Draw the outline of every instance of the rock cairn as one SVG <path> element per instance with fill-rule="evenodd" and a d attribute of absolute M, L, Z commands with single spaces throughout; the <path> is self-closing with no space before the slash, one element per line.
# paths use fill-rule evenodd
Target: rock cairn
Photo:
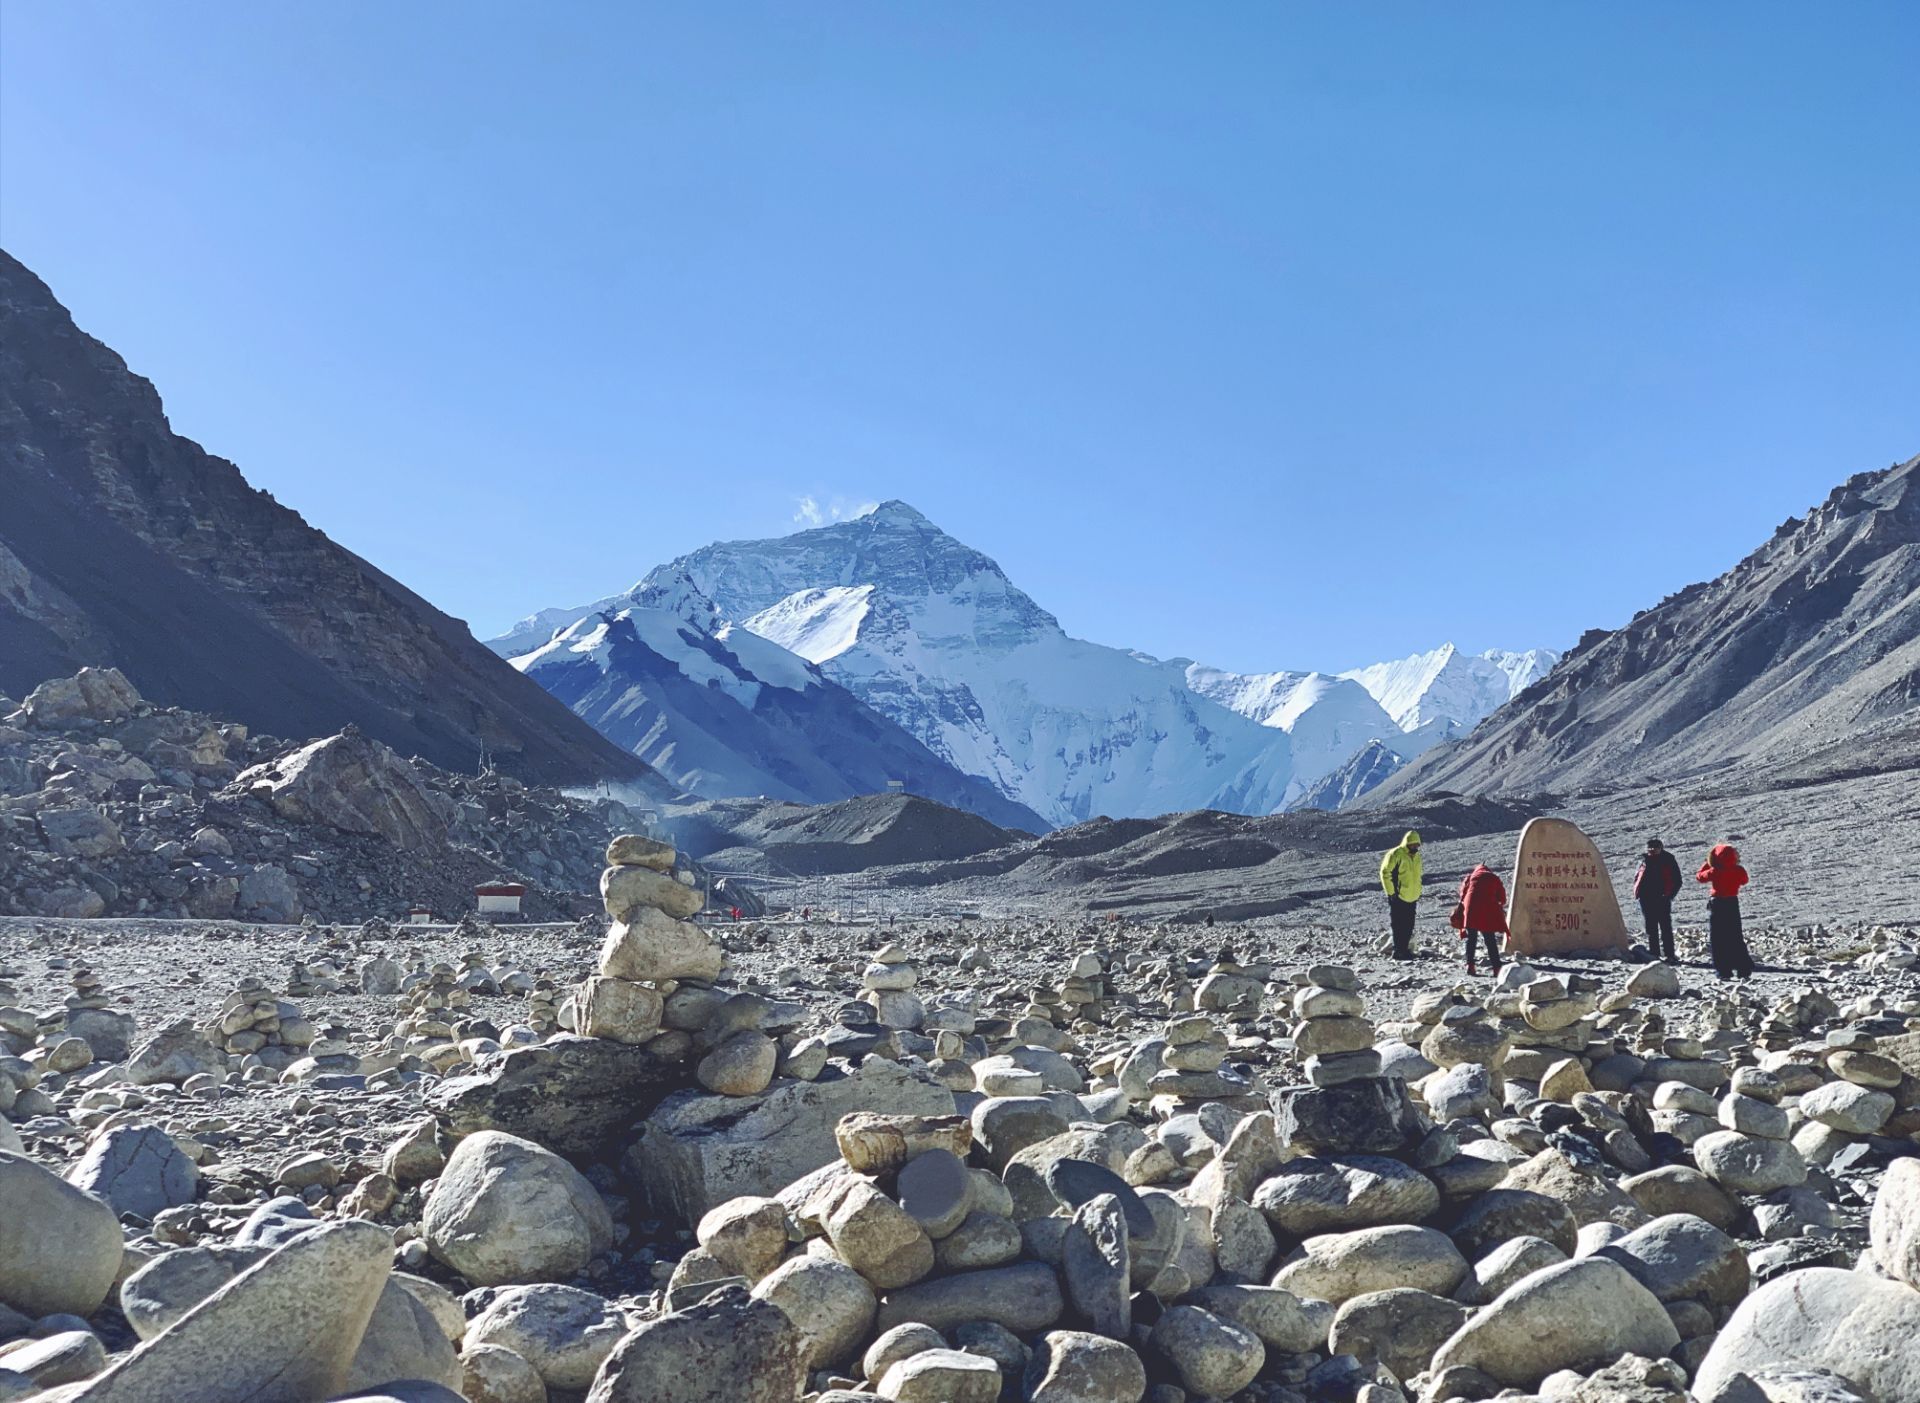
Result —
<path fill-rule="evenodd" d="M 548 977 L 542 976 L 535 979 L 527 995 L 527 1024 L 543 1037 L 553 1033 L 559 1029 L 559 993 L 555 981 Z"/>
<path fill-rule="evenodd" d="M 889 942 L 876 952 L 861 976 L 862 998 L 874 1008 L 877 1021 L 887 1027 L 919 1030 L 925 1022 L 926 1009 L 912 991 L 920 978 L 920 969 L 898 943 Z"/>
<path fill-rule="evenodd" d="M 639 835 L 622 835 L 609 844 L 599 889 L 611 924 L 599 954 L 599 973 L 585 981 L 575 993 L 575 1025 L 581 1033 L 629 1044 L 646 1044 L 662 1032 L 666 997 L 683 985 L 709 988 L 725 966 L 725 954 L 707 932 L 689 920 L 703 905 L 702 893 L 672 876 L 675 853 L 671 846 Z"/>
<path fill-rule="evenodd" d="M 283 1071 L 305 1053 L 317 1035 L 314 1025 L 303 1016 L 297 1005 L 276 997 L 265 980 L 251 975 L 244 978 L 222 1003 L 218 1017 L 207 1026 L 207 1035 L 227 1053 L 242 1058 L 253 1058 L 276 1071 Z"/>
<path fill-rule="evenodd" d="M 1295 994 L 1291 1007 L 1298 1020 L 1292 1028 L 1295 1054 L 1303 1060 L 1302 1072 L 1313 1086 L 1326 1087 L 1381 1075 L 1383 1059 L 1373 1047 L 1375 1027 L 1365 1016 L 1365 1004 L 1358 991 L 1357 977 L 1350 968 L 1332 965 L 1315 965 L 1306 971 L 1307 985 Z"/>

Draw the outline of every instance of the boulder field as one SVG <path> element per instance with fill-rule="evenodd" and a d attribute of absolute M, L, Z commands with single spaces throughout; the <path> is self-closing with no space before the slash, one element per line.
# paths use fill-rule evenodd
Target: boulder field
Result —
<path fill-rule="evenodd" d="M 714 926 L 670 845 L 630 834 L 608 844 L 600 890 L 607 918 L 537 946 L 508 928 L 467 927 L 451 960 L 397 931 L 310 932 L 278 959 L 287 977 L 180 978 L 165 1003 L 116 998 L 114 941 L 42 927 L 0 933 L 0 1400 L 469 1400 L 473 1403 L 853 1403 L 860 1399 L 1050 1403 L 1437 1403 L 1505 1397 L 1598 1403 L 1920 1403 L 1920 958 L 1908 933 L 1882 930 L 1804 973 L 1736 986 L 1703 985 L 1696 970 L 1573 957 L 1471 980 L 1432 961 L 1385 964 L 1357 939 L 1346 962 L 1276 924 L 1193 932 L 1140 927 Z M 67 984 L 65 1008 L 27 1007 Z M 237 938 L 235 959 L 271 963 Z"/>

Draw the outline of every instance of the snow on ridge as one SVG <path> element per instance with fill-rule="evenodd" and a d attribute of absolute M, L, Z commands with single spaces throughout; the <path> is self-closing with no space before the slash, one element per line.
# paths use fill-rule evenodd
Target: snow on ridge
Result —
<path fill-rule="evenodd" d="M 802 589 L 739 622 L 738 628 L 770 641 L 818 666 L 843 653 L 857 644 L 861 625 L 870 613 L 874 584 Z"/>
<path fill-rule="evenodd" d="M 1476 655 L 1463 654 L 1451 641 L 1438 649 L 1345 672 L 1340 675 L 1358 682 L 1370 692 L 1403 731 L 1411 733 L 1437 722 L 1458 733 L 1467 730 L 1551 670 L 1561 655 L 1547 648 L 1516 652 L 1492 650 Z"/>

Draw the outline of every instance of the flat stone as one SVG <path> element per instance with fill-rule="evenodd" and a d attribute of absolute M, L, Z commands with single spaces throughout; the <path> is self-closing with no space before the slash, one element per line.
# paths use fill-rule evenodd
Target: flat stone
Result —
<path fill-rule="evenodd" d="M 882 1300 L 875 1324 L 882 1330 L 913 1321 L 943 1331 L 968 1321 L 989 1320 L 1021 1335 L 1043 1330 L 1058 1322 L 1064 1303 L 1055 1270 L 1040 1262 L 1022 1262 L 1015 1265 L 936 1278 L 890 1293 Z"/>
<path fill-rule="evenodd" d="M 752 1098 L 719 1098 L 685 1090 L 667 1098 L 642 1125 L 640 1134 L 622 1161 L 629 1175 L 643 1185 L 656 1212 L 695 1223 L 715 1205 L 742 1194 L 772 1196 L 808 1173 L 841 1158 L 834 1131 L 841 1117 L 856 1110 L 905 1115 L 950 1116 L 954 1113 L 953 1092 L 926 1076 L 893 1061 L 871 1057 L 856 1072 L 807 1082 L 780 1082 Z"/>
<path fill-rule="evenodd" d="M 455 1136 L 491 1129 L 515 1135 L 572 1158 L 592 1158 L 613 1149 L 638 1118 L 645 1116 L 671 1091 L 686 1086 L 685 1066 L 653 1056 L 647 1049 L 604 1039 L 562 1034 L 540 1045 L 507 1051 L 485 1074 L 447 1078 L 426 1095 L 426 1105 Z M 680 1216 L 695 1222 L 700 1213 L 687 1213 Z"/>
<path fill-rule="evenodd" d="M 752 1294 L 781 1308 L 799 1333 L 801 1360 L 808 1370 L 841 1368 L 854 1359 L 870 1333 L 878 1305 L 872 1286 L 859 1272 L 839 1261 L 801 1255 L 779 1266 L 756 1285 Z"/>
<path fill-rule="evenodd" d="M 1026 1369 L 1023 1395 L 1028 1403 L 1141 1403 L 1147 1388 L 1146 1370 L 1138 1354 L 1125 1343 L 1082 1331 L 1051 1331 L 1038 1341 Z"/>
<path fill-rule="evenodd" d="M 1327 1088 L 1281 1088 L 1271 1093 L 1278 1141 L 1301 1152 L 1336 1154 L 1391 1154 L 1410 1148 L 1424 1131 L 1403 1081 L 1385 1076 Z"/>
<path fill-rule="evenodd" d="M 1439 1191 L 1428 1177 L 1398 1161 L 1376 1156 L 1355 1155 L 1321 1159 L 1307 1156 L 1289 1161 L 1255 1189 L 1251 1201 L 1279 1231 L 1298 1237 L 1392 1223 L 1418 1223 L 1436 1211 L 1441 1203 Z"/>
<path fill-rule="evenodd" d="M 1877 1192 L 1870 1217 L 1870 1236 L 1874 1258 L 1891 1277 L 1920 1289 L 1920 1159 L 1908 1157 L 1894 1161 L 1887 1169 Z"/>
<path fill-rule="evenodd" d="M 1659 1358 L 1679 1344 L 1679 1336 L 1661 1303 L 1616 1262 L 1592 1258 L 1551 1266 L 1522 1279 L 1481 1310 L 1438 1349 L 1431 1363 L 1435 1371 L 1462 1366 L 1476 1369 L 1507 1386 L 1529 1388 L 1563 1368 L 1585 1373 L 1602 1367 L 1629 1353 Z"/>
<path fill-rule="evenodd" d="M 1414 1288 L 1394 1288 L 1353 1297 L 1340 1306 L 1333 1322 L 1327 1347 L 1330 1353 L 1352 1355 L 1364 1365 L 1383 1364 L 1397 1377 L 1409 1379 L 1426 1371 L 1435 1352 L 1470 1318 L 1470 1309 L 1456 1301 Z"/>
<path fill-rule="evenodd" d="M 705 896 L 698 888 L 679 882 L 666 873 L 637 865 L 633 866 L 609 866 L 602 871 L 600 890 L 607 914 L 616 922 L 630 922 L 640 913 L 650 909 L 671 918 L 682 919 L 696 914 L 705 904 Z"/>
<path fill-rule="evenodd" d="M 1694 1376 L 1693 1393 L 1705 1403 L 1730 1403 L 1752 1396 L 1739 1391 L 1740 1376 L 1774 1364 L 1829 1370 L 1878 1403 L 1909 1403 L 1920 1396 L 1920 1351 L 1913 1344 L 1920 1336 L 1920 1292 L 1899 1281 L 1881 1280 L 1859 1272 L 1817 1267 L 1789 1273 L 1754 1290 L 1736 1309 L 1718 1334 Z"/>
<path fill-rule="evenodd" d="M 1740 1244 L 1710 1223 L 1683 1213 L 1661 1217 L 1600 1249 L 1595 1255 L 1618 1263 L 1662 1303 L 1694 1299 L 1714 1308 L 1729 1308 L 1746 1297 L 1751 1282 L 1747 1258 Z"/>
<path fill-rule="evenodd" d="M 1131 1327 L 1129 1225 L 1122 1203 L 1112 1194 L 1096 1194 L 1075 1209 L 1062 1241 L 1061 1273 L 1067 1298 L 1095 1334 L 1125 1340 Z M 1142 1204 L 1141 1210 L 1151 1228 L 1153 1219 Z"/>
<path fill-rule="evenodd" d="M 604 1361 L 627 1332 L 626 1320 L 610 1302 L 591 1292 L 563 1285 L 542 1284 L 503 1288 L 467 1326 L 464 1337 L 467 1352 L 476 1344 L 509 1348 L 532 1366 L 544 1385 L 551 1390 L 581 1391 L 590 1386 Z"/>
<path fill-rule="evenodd" d="M 893 1364 L 877 1385 L 878 1397 L 905 1403 L 997 1403 L 1003 1381 L 997 1363 L 972 1353 L 943 1348 L 924 1351 Z"/>
<path fill-rule="evenodd" d="M 1807 1175 L 1806 1163 L 1790 1142 L 1745 1135 L 1732 1131 L 1719 1131 L 1701 1137 L 1693 1146 L 1694 1160 L 1702 1172 L 1727 1191 L 1740 1194 L 1764 1194 L 1803 1183 Z"/>
<path fill-rule="evenodd" d="M 152 1403 L 155 1399 L 192 1398 L 197 1403 L 297 1403 L 336 1396 L 346 1385 L 349 1370 L 389 1276 L 393 1245 L 388 1230 L 367 1221 L 327 1223 L 265 1256 L 184 1317 L 90 1381 L 71 1398 L 89 1403 Z"/>
<path fill-rule="evenodd" d="M 933 1148 L 917 1154 L 900 1169 L 896 1183 L 896 1193 L 901 1207 L 936 1241 L 950 1235 L 968 1215 L 972 1202 L 972 1180 L 965 1162 L 949 1148 Z"/>
<path fill-rule="evenodd" d="M 1151 1329 L 1150 1345 L 1173 1369 L 1189 1393 L 1204 1397 L 1227 1398 L 1243 1389 L 1254 1380 L 1265 1363 L 1265 1349 L 1257 1335 L 1194 1305 L 1178 1304 L 1165 1311 Z"/>
<path fill-rule="evenodd" d="M 1297 1295 L 1339 1303 L 1369 1292 L 1405 1286 L 1425 1290 L 1437 1295 L 1450 1295 L 1467 1273 L 1469 1264 L 1449 1237 L 1430 1228 L 1410 1226 L 1384 1226 L 1310 1237 L 1301 1244 L 1302 1256 L 1281 1266 L 1271 1283 Z"/>

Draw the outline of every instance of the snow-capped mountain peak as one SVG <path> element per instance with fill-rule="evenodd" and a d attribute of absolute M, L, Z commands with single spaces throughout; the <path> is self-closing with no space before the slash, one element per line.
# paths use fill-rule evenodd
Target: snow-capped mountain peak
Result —
<path fill-rule="evenodd" d="M 1519 653 L 1493 650 L 1477 655 L 1464 654 L 1451 641 L 1438 649 L 1345 672 L 1341 676 L 1357 681 L 1369 691 L 1403 731 L 1411 733 L 1435 723 L 1453 735 L 1463 733 L 1553 668 L 1560 654 L 1541 648 Z"/>
<path fill-rule="evenodd" d="M 1099 814 L 1140 817 L 1204 807 L 1266 813 L 1307 801 L 1308 790 L 1347 794 L 1405 758 L 1474 724 L 1554 661 L 1545 651 L 1464 656 L 1452 647 L 1338 676 L 1315 672 L 1234 673 L 1072 638 L 987 555 L 953 538 L 907 503 L 894 499 L 867 513 L 775 539 L 715 542 L 655 569 L 632 589 L 587 611 L 542 611 L 493 644 L 499 651 L 538 649 L 554 626 L 593 613 L 627 618 L 652 651 L 670 657 L 675 646 L 723 654 L 759 687 L 835 686 L 899 727 L 942 761 L 1055 823 L 1071 823 Z M 1327 787 L 1318 785 L 1376 740 L 1384 742 L 1367 766 Z M 687 657 L 673 664 L 678 673 L 699 678 L 713 660 Z M 712 679 L 729 696 L 737 685 Z"/>
<path fill-rule="evenodd" d="M 626 599 L 627 607 L 663 613 L 683 619 L 704 634 L 711 635 L 721 627 L 723 621 L 714 603 L 685 575 L 644 580 L 631 590 Z"/>

